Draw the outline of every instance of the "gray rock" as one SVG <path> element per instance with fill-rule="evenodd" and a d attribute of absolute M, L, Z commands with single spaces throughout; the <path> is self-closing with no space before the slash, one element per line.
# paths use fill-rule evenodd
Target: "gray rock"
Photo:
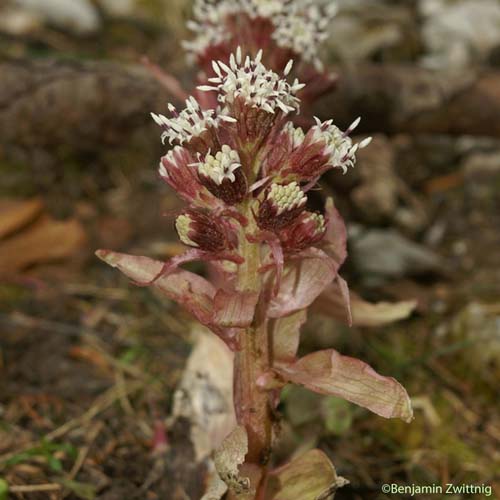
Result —
<path fill-rule="evenodd" d="M 422 246 L 404 237 L 392 229 L 371 229 L 367 230 L 361 226 L 354 226 L 349 230 L 350 255 L 356 270 L 372 283 L 432 272 L 436 273 L 445 271 L 447 266 L 443 258 Z"/>
<path fill-rule="evenodd" d="M 422 61 L 428 66 L 440 69 L 447 68 L 468 69 L 470 64 L 477 61 L 485 61 L 492 50 L 500 44 L 500 3 L 496 0 L 420 0 L 420 8 L 424 21 L 422 32 L 422 37 L 429 53 Z"/>
<path fill-rule="evenodd" d="M 410 57 L 416 53 L 418 44 L 418 31 L 415 18 L 413 15 L 410 2 L 400 2 L 400 6 L 386 0 L 337 0 L 338 12 L 330 24 L 329 29 L 331 35 L 327 44 L 329 53 L 340 60 L 349 61 L 363 60 L 377 54 L 383 54 L 384 58 L 395 59 L 403 59 Z"/>
<path fill-rule="evenodd" d="M 498 218 L 498 210 L 500 206 L 499 185 L 500 187 L 500 150 L 495 152 L 483 153 L 477 153 L 469 155 L 463 163 L 462 168 L 465 180 L 465 192 L 469 200 L 474 202 L 474 206 L 483 210 L 490 212 L 490 216 Z"/>
<path fill-rule="evenodd" d="M 408 186 L 402 176 L 397 175 L 395 165 L 395 148 L 391 141 L 384 135 L 376 134 L 368 147 L 357 152 L 357 171 L 359 178 L 359 184 L 352 190 L 351 197 L 353 202 L 360 212 L 363 222 L 370 223 L 380 223 L 386 221 L 390 221 L 394 223 L 406 233 L 417 234 L 428 224 L 428 218 L 423 201 Z"/>
<path fill-rule="evenodd" d="M 86 34 L 95 32 L 100 28 L 101 24 L 100 18 L 97 10 L 90 0 L 14 0 L 13 3 L 26 11 L 39 17 L 43 21 L 71 31 L 80 34 Z"/>

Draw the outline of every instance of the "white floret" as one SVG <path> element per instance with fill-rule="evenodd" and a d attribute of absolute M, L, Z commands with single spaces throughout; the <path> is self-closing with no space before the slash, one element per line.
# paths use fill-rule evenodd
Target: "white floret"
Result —
<path fill-rule="evenodd" d="M 168 178 L 170 175 L 167 168 L 164 163 L 168 163 L 174 167 L 179 167 L 178 162 L 175 154 L 182 150 L 182 146 L 175 146 L 173 149 L 169 150 L 165 156 L 165 162 L 160 160 L 159 169 L 159 174 L 161 177 Z"/>
<path fill-rule="evenodd" d="M 303 132 L 302 128 L 298 127 L 294 127 L 292 122 L 287 122 L 284 127 L 284 130 L 288 135 L 291 141 L 292 149 L 295 149 L 303 143 L 305 136 L 304 132 Z"/>
<path fill-rule="evenodd" d="M 229 39 L 230 35 L 225 25 L 225 21 L 227 17 L 239 11 L 240 7 L 237 0 L 196 0 L 193 7 L 193 20 L 187 22 L 187 27 L 194 32 L 195 36 L 193 40 L 183 42 L 183 46 L 190 54 L 203 54 L 209 47 L 218 45 Z"/>
<path fill-rule="evenodd" d="M 314 233 L 315 235 L 320 234 L 324 232 L 326 228 L 324 216 L 315 212 L 313 212 L 303 221 L 306 223 L 310 221 L 314 224 Z"/>
<path fill-rule="evenodd" d="M 234 172 L 241 167 L 240 159 L 237 151 L 233 150 L 227 145 L 223 145 L 221 151 L 217 152 L 214 156 L 208 153 L 203 161 L 191 164 L 190 166 L 194 166 L 198 168 L 199 173 L 213 180 L 219 186 L 225 179 L 229 179 L 230 182 L 235 182 L 236 178 Z"/>
<path fill-rule="evenodd" d="M 308 62 L 313 63 L 318 70 L 322 70 L 322 64 L 318 57 L 318 51 L 321 44 L 327 39 L 328 35 L 327 29 L 336 12 L 336 3 L 327 4 L 318 0 L 299 0 L 288 2 L 283 10 L 273 21 L 275 29 L 272 35 L 278 46 L 291 50 Z"/>
<path fill-rule="evenodd" d="M 216 128 L 220 121 L 235 121 L 232 117 L 227 116 L 212 109 L 208 110 L 202 110 L 198 102 L 193 97 L 189 97 L 186 101 L 186 108 L 178 113 L 176 109 L 173 105 L 169 104 L 168 107 L 173 116 L 169 118 L 161 114 L 150 113 L 152 117 L 157 124 L 164 129 L 161 137 L 163 144 L 168 139 L 169 144 L 177 143 L 181 145 L 200 135 L 210 127 Z"/>
<path fill-rule="evenodd" d="M 272 18 L 283 11 L 286 7 L 286 0 L 240 0 L 242 10 L 246 13 L 252 18 L 262 17 L 263 18 Z"/>
<path fill-rule="evenodd" d="M 318 142 L 321 141 L 326 144 L 325 150 L 322 152 L 330 157 L 329 162 L 333 167 L 342 168 L 344 174 L 349 167 L 354 167 L 356 160 L 356 155 L 357 150 L 366 147 L 371 141 L 371 137 L 366 138 L 359 143 L 353 144 L 352 139 L 348 136 L 356 127 L 361 119 L 357 118 L 345 132 L 341 131 L 338 127 L 334 125 L 332 120 L 322 122 L 315 116 L 316 125 L 312 128 L 313 134 L 313 140 Z"/>

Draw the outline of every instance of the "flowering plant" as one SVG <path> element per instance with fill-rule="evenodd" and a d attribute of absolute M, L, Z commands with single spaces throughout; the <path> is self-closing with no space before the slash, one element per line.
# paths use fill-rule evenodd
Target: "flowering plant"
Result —
<path fill-rule="evenodd" d="M 323 214 L 308 209 L 308 193 L 324 172 L 334 169 L 346 170 L 354 165 L 356 151 L 370 143 L 368 138 L 354 145 L 350 136 L 359 119 L 343 132 L 330 121 L 316 123 L 306 133 L 292 124 L 289 117 L 299 112 L 300 98 L 296 95 L 305 86 L 297 80 L 287 81 L 293 62 L 285 64 L 282 75 L 265 67 L 260 50 L 253 59 L 238 48 L 226 62 L 213 62 L 213 76 L 198 91 L 214 94 L 218 107 L 203 109 L 194 98 L 189 98 L 181 112 L 169 105 L 170 117 L 153 113 L 153 118 L 163 130 L 162 138 L 174 147 L 160 161 L 159 175 L 187 204 L 175 221 L 175 228 L 187 251 L 166 262 L 99 249 L 98 256 L 139 284 L 153 286 L 184 307 L 225 342 L 234 353 L 234 403 L 238 426 L 226 439 L 215 458 L 219 478 L 208 498 L 221 498 L 228 489 L 229 498 L 247 498 L 288 500 L 325 498 L 343 483 L 324 454 L 317 449 L 278 469 L 269 470 L 270 455 L 277 432 L 276 409 L 282 388 L 288 383 L 299 384 L 316 392 L 342 397 L 387 418 L 398 417 L 408 422 L 413 416 L 407 392 L 396 380 L 380 375 L 362 361 L 344 356 L 331 348 L 297 358 L 300 330 L 306 319 L 307 309 L 325 292 L 338 298 L 349 310 L 348 284 L 339 276 L 339 270 L 346 257 L 346 228 L 331 199 L 327 201 Z M 194 260 L 208 262 L 213 272 L 211 280 L 180 268 L 181 264 Z"/>

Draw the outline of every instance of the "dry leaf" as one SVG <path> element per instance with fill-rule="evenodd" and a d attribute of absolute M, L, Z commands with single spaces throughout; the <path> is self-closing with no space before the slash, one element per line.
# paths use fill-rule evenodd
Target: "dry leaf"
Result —
<path fill-rule="evenodd" d="M 239 466 L 243 464 L 248 450 L 248 437 L 244 426 L 237 426 L 224 440 L 219 448 L 214 455 L 214 460 L 215 466 L 220 477 L 227 485 L 237 498 L 248 499 L 253 498 L 250 488 L 250 479 L 245 477 L 240 477 Z"/>
<path fill-rule="evenodd" d="M 417 300 L 410 300 L 391 303 L 392 302 L 383 302 L 371 303 L 365 300 L 355 293 L 347 290 L 345 282 L 337 280 L 329 285 L 314 303 L 313 307 L 317 312 L 354 326 L 371 327 L 382 326 L 408 318 L 417 306 Z"/>
<path fill-rule="evenodd" d="M 105 372 L 112 373 L 112 372 L 109 360 L 100 352 L 94 348 L 88 346 L 84 346 L 76 345 L 71 348 L 68 353 L 71 358 L 85 362 L 93 365 L 99 369 Z"/>
<path fill-rule="evenodd" d="M 46 262 L 63 258 L 70 256 L 80 249 L 86 239 L 84 229 L 77 220 L 57 221 L 47 217 L 28 227 L 25 231 L 4 241 L 0 245 L 0 275 L 14 274 L 34 264 Z"/>
<path fill-rule="evenodd" d="M 38 198 L 34 198 L 29 200 L 0 200 L 0 238 L 1 238 L 21 228 L 30 222 L 43 211 L 43 202 Z"/>
<path fill-rule="evenodd" d="M 225 482 L 221 480 L 220 476 L 219 476 L 216 471 L 210 476 L 208 484 L 207 489 L 201 500 L 220 500 L 224 496 L 228 489 L 228 488 Z"/>
<path fill-rule="evenodd" d="M 326 455 L 318 449 L 314 449 L 297 458 L 272 472 L 269 479 L 268 488 L 266 498 L 273 500 L 313 500 L 328 499 L 332 498 L 336 490 L 349 482 L 347 480 L 337 475 L 335 468 Z"/>
<path fill-rule="evenodd" d="M 385 325 L 408 318 L 416 308 L 417 304 L 417 300 L 402 301 L 393 303 L 385 302 L 369 303 L 357 295 L 351 293 L 351 306 L 354 325 L 372 327 Z"/>
<path fill-rule="evenodd" d="M 190 355 L 180 384 L 174 395 L 173 410 L 173 417 L 178 418 L 183 417 L 189 421 L 191 426 L 191 440 L 194 447 L 196 459 L 199 462 L 210 456 L 213 451 L 219 447 L 227 434 L 227 430 L 236 427 L 236 422 L 233 405 L 233 354 L 219 338 L 201 327 L 197 327 L 197 339 L 194 347 Z"/>

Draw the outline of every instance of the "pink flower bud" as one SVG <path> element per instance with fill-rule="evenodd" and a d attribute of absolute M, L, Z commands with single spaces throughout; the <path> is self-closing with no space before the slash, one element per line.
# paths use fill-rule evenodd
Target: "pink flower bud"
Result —
<path fill-rule="evenodd" d="M 284 250 L 290 252 L 295 252 L 303 250 L 318 243 L 323 237 L 326 231 L 325 219 L 322 214 L 311 212 L 303 212 L 298 218 L 295 224 L 283 230 L 280 234 L 281 242 Z"/>
<path fill-rule="evenodd" d="M 152 119 L 164 130 L 161 137 L 164 144 L 167 139 L 169 143 L 184 146 L 194 154 L 197 153 L 207 152 L 211 149 L 216 149 L 219 145 L 216 132 L 221 123 L 235 120 L 234 119 L 213 109 L 202 110 L 199 104 L 194 97 L 189 97 L 186 101 L 186 106 L 181 112 L 177 112 L 176 108 L 169 103 L 168 108 L 173 117 L 168 118 L 160 114 L 151 113 Z"/>
<path fill-rule="evenodd" d="M 202 207 L 210 208 L 214 208 L 221 203 L 212 196 L 200 182 L 196 173 L 189 165 L 192 161 L 192 157 L 186 149 L 179 146 L 177 146 L 162 157 L 159 168 L 160 177 L 174 189 L 178 194 L 182 198 L 189 203 Z"/>
<path fill-rule="evenodd" d="M 331 120 L 321 123 L 316 117 L 316 123 L 304 137 L 300 145 L 297 136 L 289 139 L 293 144 L 292 152 L 284 172 L 301 181 L 315 179 L 322 175 L 325 171 L 331 168 L 341 168 L 345 174 L 349 167 L 353 167 L 356 161 L 355 155 L 358 149 L 366 147 L 370 143 L 371 138 L 365 139 L 359 143 L 354 145 L 349 135 L 359 123 L 359 118 L 343 133 Z"/>
<path fill-rule="evenodd" d="M 300 187 L 295 181 L 286 185 L 272 184 L 266 192 L 266 196 L 264 200 L 261 204 L 256 219 L 260 228 L 273 231 L 281 229 L 292 224 L 304 209 L 307 199 Z"/>
<path fill-rule="evenodd" d="M 230 247 L 227 235 L 227 230 L 220 221 L 216 218 L 197 210 L 187 210 L 176 218 L 175 227 L 181 242 L 189 246 L 212 252 L 220 252 Z"/>

